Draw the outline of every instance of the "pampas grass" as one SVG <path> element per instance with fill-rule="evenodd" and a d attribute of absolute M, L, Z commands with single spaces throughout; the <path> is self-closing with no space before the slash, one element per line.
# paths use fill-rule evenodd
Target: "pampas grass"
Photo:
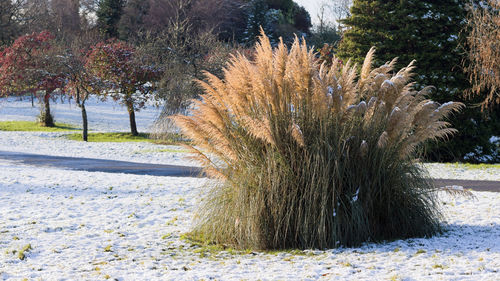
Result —
<path fill-rule="evenodd" d="M 216 243 L 230 244 L 240 248 L 267 249 L 300 248 L 332 248 L 340 246 L 354 246 L 364 242 L 432 235 L 440 231 L 440 214 L 436 200 L 436 189 L 415 162 L 416 149 L 426 140 L 444 138 L 454 132 L 443 119 L 452 112 L 460 109 L 463 104 L 450 102 L 442 105 L 426 99 L 426 94 L 431 88 L 415 91 L 411 82 L 413 64 L 394 73 L 395 59 L 377 68 L 371 67 L 375 50 L 370 50 L 358 76 L 357 67 L 348 62 L 344 65 L 335 59 L 331 67 L 319 63 L 313 52 L 297 39 L 289 50 L 282 42 L 274 49 L 263 33 L 256 47 L 255 59 L 250 60 L 242 55 L 235 56 L 226 67 L 223 80 L 207 73 L 205 82 L 199 82 L 206 92 L 199 101 L 194 101 L 191 114 L 174 116 L 174 121 L 195 144 L 191 148 L 203 164 L 206 173 L 217 180 L 208 189 L 197 217 L 194 232 Z"/>

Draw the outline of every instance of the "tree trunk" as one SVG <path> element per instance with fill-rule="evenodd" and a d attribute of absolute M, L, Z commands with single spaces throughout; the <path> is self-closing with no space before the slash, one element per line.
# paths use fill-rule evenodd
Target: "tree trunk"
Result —
<path fill-rule="evenodd" d="M 82 137 L 83 141 L 87 142 L 88 140 L 88 121 L 87 114 L 85 106 L 85 102 L 88 96 L 88 94 L 86 94 L 82 100 L 80 97 L 80 88 L 76 87 L 76 103 L 78 107 L 80 107 L 82 115 L 82 120 L 83 126 Z"/>
<path fill-rule="evenodd" d="M 31 92 L 31 102 L 33 108 L 34 106 L 34 94 L 35 93 Z"/>
<path fill-rule="evenodd" d="M 49 127 L 55 127 L 54 121 L 51 114 L 50 109 L 50 93 L 46 92 L 44 96 L 44 106 L 40 114 L 40 123 L 42 123 L 42 126 Z"/>
<path fill-rule="evenodd" d="M 138 133 L 136 124 L 134 107 L 132 102 L 126 102 L 127 108 L 129 115 L 130 122 L 131 134 L 134 136 L 138 136 Z"/>
<path fill-rule="evenodd" d="M 83 141 L 87 142 L 88 140 L 88 125 L 87 114 L 86 110 L 85 105 L 83 102 L 80 107 L 81 109 L 83 125 L 83 130 L 82 135 Z"/>

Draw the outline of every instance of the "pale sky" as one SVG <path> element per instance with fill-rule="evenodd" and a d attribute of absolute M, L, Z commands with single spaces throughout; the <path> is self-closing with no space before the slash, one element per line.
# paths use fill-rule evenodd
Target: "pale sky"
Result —
<path fill-rule="evenodd" d="M 311 17 L 311 19 L 314 25 L 317 21 L 317 16 L 319 9 L 320 5 L 325 1 L 323 0 L 294 0 L 294 2 L 295 2 L 301 6 L 305 7 L 306 9 L 309 13 Z"/>

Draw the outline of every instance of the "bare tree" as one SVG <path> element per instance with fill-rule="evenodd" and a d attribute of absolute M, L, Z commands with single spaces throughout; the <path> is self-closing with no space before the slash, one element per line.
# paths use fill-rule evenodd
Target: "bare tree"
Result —
<path fill-rule="evenodd" d="M 21 12 L 22 11 L 21 17 L 22 27 L 23 33 L 38 32 L 45 30 L 49 30 L 54 31 L 53 27 L 54 27 L 50 10 L 50 4 L 48 0 L 24 0 L 22 4 Z"/>
<path fill-rule="evenodd" d="M 469 30 L 466 47 L 468 52 L 468 60 L 465 64 L 466 71 L 469 75 L 469 79 L 473 85 L 468 94 L 475 95 L 486 94 L 482 102 L 482 109 L 487 108 L 495 104 L 500 104 L 500 1 L 496 0 L 487 0 L 474 4 L 472 1 L 469 6 L 470 10 L 467 26 Z"/>
<path fill-rule="evenodd" d="M 62 51 L 61 61 L 64 67 L 66 82 L 66 86 L 65 87 L 66 93 L 74 97 L 77 105 L 80 108 L 82 116 L 82 138 L 84 141 L 88 141 L 88 122 L 85 104 L 91 95 L 96 94 L 104 87 L 101 80 L 90 74 L 90 73 L 85 66 L 86 60 L 86 56 L 91 47 L 99 42 L 101 38 L 97 30 L 89 31 L 80 32 L 79 36 L 74 37 L 72 42 L 65 41 L 64 51 Z"/>
<path fill-rule="evenodd" d="M 18 14 L 19 16 L 20 8 L 22 3 L 21 0 L 14 0 L 16 1 L 8 0 L 0 0 L 0 45 L 6 44 L 13 40 L 18 35 L 20 26 L 19 19 Z"/>
<path fill-rule="evenodd" d="M 200 4 L 208 2 L 192 0 L 176 0 L 170 1 L 152 0 L 162 4 L 155 7 L 154 11 L 149 12 L 151 16 L 146 18 L 146 25 L 153 25 L 161 29 L 145 28 L 150 30 L 142 40 L 139 50 L 145 60 L 150 60 L 163 67 L 164 72 L 157 93 L 157 97 L 164 105 L 162 114 L 155 123 L 153 129 L 153 138 L 165 138 L 174 129 L 168 116 L 185 111 L 189 105 L 192 98 L 196 98 L 202 92 L 196 80 L 203 78 L 203 71 L 207 70 L 215 74 L 220 74 L 223 66 L 233 50 L 230 44 L 218 40 L 217 26 L 209 20 L 205 20 L 210 14 L 215 15 L 218 8 L 202 7 Z M 222 3 L 222 0 L 214 0 L 214 3 Z M 160 16 L 161 12 L 169 16 Z"/>
<path fill-rule="evenodd" d="M 326 26 L 330 25 L 331 22 L 330 17 L 326 16 L 329 14 L 328 11 L 329 9 L 330 11 L 330 7 L 326 2 L 322 2 L 324 3 L 321 3 L 317 14 L 316 16 L 318 20 L 318 24 L 317 28 L 320 33 Z"/>
<path fill-rule="evenodd" d="M 320 12 L 321 14 L 321 9 L 328 10 L 330 11 L 332 15 L 334 20 L 340 28 L 342 26 L 341 25 L 340 21 L 350 16 L 350 8 L 353 4 L 353 0 L 324 0 L 321 5 Z"/>
<path fill-rule="evenodd" d="M 66 35 L 70 34 L 74 34 L 80 30 L 80 17 L 79 13 L 80 5 L 80 0 L 51 0 L 51 10 L 52 10 L 55 27 L 59 33 Z"/>
<path fill-rule="evenodd" d="M 95 26 L 97 17 L 96 19 L 95 13 L 97 11 L 99 0 L 80 0 L 80 6 L 81 24 L 81 28 L 83 29 L 87 29 L 91 27 Z"/>

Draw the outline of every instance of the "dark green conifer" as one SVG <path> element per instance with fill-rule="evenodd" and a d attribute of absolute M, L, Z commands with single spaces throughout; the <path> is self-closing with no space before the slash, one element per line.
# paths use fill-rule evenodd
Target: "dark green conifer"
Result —
<path fill-rule="evenodd" d="M 117 38 L 119 34 L 118 29 L 118 24 L 120 20 L 122 15 L 125 2 L 124 0 L 102 0 L 99 4 L 98 9 L 96 13 L 97 17 L 97 25 L 99 29 L 103 34 L 107 38 Z"/>
<path fill-rule="evenodd" d="M 310 34 L 311 20 L 309 13 L 302 7 L 291 0 L 253 0 L 248 3 L 247 25 L 241 41 L 252 44 L 260 34 L 260 28 L 262 28 L 273 44 L 277 44 L 281 36 L 286 43 L 291 43 L 296 35 L 300 37 Z"/>
<path fill-rule="evenodd" d="M 426 85 L 432 85 L 437 88 L 429 97 L 438 102 L 444 102 L 450 100 L 467 102 L 468 108 L 450 120 L 459 133 L 449 141 L 436 145 L 429 146 L 427 150 L 429 157 L 433 160 L 449 161 L 480 160 L 480 155 L 495 154 L 494 149 L 489 140 L 493 132 L 492 129 L 495 124 L 495 116 L 484 117 L 474 105 L 477 101 L 464 100 L 463 93 L 470 86 L 461 66 L 465 54 L 458 48 L 464 39 L 462 31 L 465 25 L 467 16 L 466 1 L 454 0 L 433 1 L 429 0 L 355 0 L 351 9 L 351 16 L 342 22 L 348 27 L 338 48 L 338 56 L 344 59 L 350 58 L 358 64 L 363 60 L 365 55 L 372 45 L 377 48 L 376 65 L 390 60 L 394 57 L 399 57 L 397 68 L 408 65 L 412 60 L 416 60 L 416 71 L 415 80 L 417 89 Z"/>

